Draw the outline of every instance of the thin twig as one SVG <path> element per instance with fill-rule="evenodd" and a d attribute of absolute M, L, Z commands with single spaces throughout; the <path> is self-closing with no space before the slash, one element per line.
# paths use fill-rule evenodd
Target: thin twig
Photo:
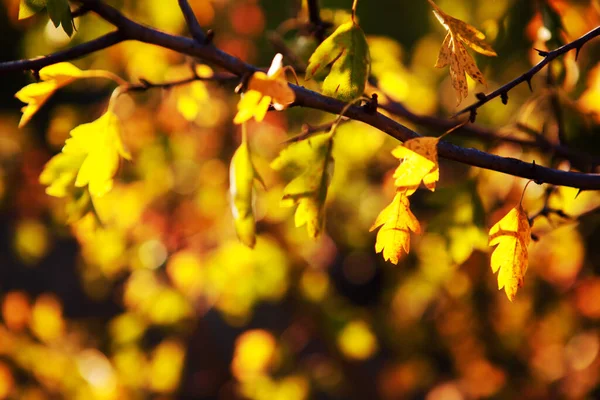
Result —
<path fill-rule="evenodd" d="M 88 4 L 91 10 L 117 27 L 126 40 L 135 40 L 160 46 L 182 54 L 200 58 L 240 77 L 246 74 L 256 72 L 257 68 L 213 46 L 205 46 L 191 39 L 166 33 L 130 20 L 117 10 L 102 2 L 95 0 L 77 0 L 81 3 Z M 587 174 L 553 169 L 511 158 L 501 157 L 470 148 L 464 148 L 441 140 L 438 146 L 438 156 L 465 164 L 492 170 L 544 183 L 573 187 L 585 190 L 600 190 L 600 174 Z M 352 119 L 364 122 L 401 141 L 404 141 L 421 136 L 407 127 L 377 112 L 367 112 L 363 107 L 353 106 L 348 109 L 346 116 Z M 327 112 L 339 114 L 347 104 L 320 94 L 300 86 L 289 84 L 295 94 L 296 99 L 293 105 L 316 109 Z M 13 66 L 23 62 L 16 62 L 7 67 L 6 64 L 0 64 L 0 72 L 19 69 Z M 591 38 L 589 33 L 577 42 L 573 42 L 580 46 Z M 600 34 L 600 28 L 595 35 Z"/>
<path fill-rule="evenodd" d="M 115 31 L 71 48 L 54 53 L 50 55 L 34 58 L 0 63 L 0 73 L 31 70 L 38 71 L 42 68 L 51 65 L 61 62 L 73 60 L 112 46 L 125 40 L 124 36 L 120 31 Z"/>
<path fill-rule="evenodd" d="M 327 29 L 332 25 L 321 20 L 320 13 L 319 0 L 307 0 L 307 4 L 309 15 L 309 20 L 311 24 L 313 29 L 313 33 L 318 42 L 321 43 L 326 37 L 325 33 Z"/>
<path fill-rule="evenodd" d="M 454 117 L 467 113 L 475 114 L 476 110 L 491 100 L 499 96 L 507 98 L 509 91 L 521 83 L 526 82 L 530 83 L 532 78 L 543 68 L 554 59 L 572 50 L 576 50 L 578 54 L 585 43 L 600 35 L 600 25 L 579 38 L 550 52 L 537 51 L 544 58 L 537 64 L 528 71 L 515 79 L 507 83 L 489 94 L 479 94 L 478 101 L 456 113 Z"/>
<path fill-rule="evenodd" d="M 179 6 L 183 14 L 189 30 L 192 36 L 197 42 L 202 44 L 206 43 L 206 36 L 196 17 L 192 8 L 187 0 L 178 0 Z"/>

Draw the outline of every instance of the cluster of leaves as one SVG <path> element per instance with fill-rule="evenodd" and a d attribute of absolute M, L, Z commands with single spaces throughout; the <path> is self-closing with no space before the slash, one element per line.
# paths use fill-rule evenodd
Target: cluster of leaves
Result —
<path fill-rule="evenodd" d="M 556 388 L 574 399 L 591 392 L 598 381 L 598 336 L 588 323 L 600 318 L 595 299 L 600 291 L 598 279 L 592 276 L 571 287 L 578 273 L 595 262 L 584 260 L 586 234 L 558 217 L 585 213 L 599 204 L 597 193 L 583 192 L 575 202 L 575 192 L 559 187 L 546 198 L 545 210 L 561 210 L 561 214 L 533 220 L 543 233 L 539 243 L 529 248 L 532 227 L 525 210 L 540 207 L 538 186 L 532 186 L 516 208 L 501 207 L 516 203 L 522 189 L 514 178 L 482 170 L 467 177 L 466 171 L 442 163 L 443 182 L 436 152 L 440 137 L 419 137 L 398 145 L 366 125 L 337 118 L 324 124 L 322 131 L 310 128 L 280 149 L 286 133 L 297 124 L 295 111 L 274 114 L 295 104 L 295 87 L 287 81 L 281 55 L 276 55 L 268 72 L 257 72 L 244 81 L 236 113 L 229 106 L 238 96 L 210 81 L 213 72 L 206 66 L 196 66 L 193 76 L 170 52 L 133 45 L 116 50 L 100 64 L 124 69 L 133 81 L 167 82 L 159 96 L 148 82 L 146 95 L 126 91 L 133 86 L 106 71 L 80 69 L 65 62 L 40 70 L 40 81 L 25 87 L 16 95 L 25 105 L 20 126 L 25 126 L 57 90 L 84 78 L 107 78 L 120 85 L 106 105 L 106 92 L 92 93 L 94 105 L 77 104 L 75 116 L 70 107 L 44 107 L 37 117 L 41 124 L 51 108 L 48 142 L 62 150 L 34 173 L 54 200 L 37 193 L 37 181 L 13 179 L 9 191 L 22 199 L 11 244 L 20 260 L 33 266 L 53 251 L 60 253 L 35 272 L 54 295 L 25 293 L 18 285 L 1 296 L 0 355 L 8 361 L 0 361 L 0 397 L 43 398 L 43 390 L 69 398 L 107 399 L 163 396 L 191 392 L 193 398 L 234 391 L 245 398 L 305 400 L 324 392 L 331 398 L 422 397 L 511 397 L 525 385 L 542 399 Z M 353 105 L 363 101 L 370 73 L 378 79 L 380 86 L 409 82 L 415 98 L 443 103 L 446 93 L 418 92 L 425 87 L 417 76 L 441 74 L 418 74 L 403 65 L 398 43 L 390 39 L 367 37 L 353 15 L 323 14 L 338 26 L 311 54 L 301 55 L 309 64 L 302 84 Z M 432 2 L 435 14 L 448 31 L 436 64 L 450 65 L 450 105 L 466 96 L 466 74 L 483 84 L 483 76 L 465 48 L 493 53 L 477 29 L 443 12 Z M 73 281 L 62 277 L 70 271 L 60 225 L 66 219 L 79 246 L 75 279 L 95 304 L 109 305 L 100 317 L 73 318 Z M 157 1 L 127 4 L 127 15 L 143 15 L 171 33 L 171 11 Z M 231 2 L 232 24 L 240 36 L 260 9 L 255 3 Z M 544 279 L 545 307 L 537 307 L 538 281 L 516 297 L 530 260 L 534 274 L 527 279 Z M 491 276 L 479 272 L 491 245 L 491 268 L 512 304 L 492 294 Z M 423 40 L 413 54 L 434 54 L 417 68 L 434 63 L 437 40 Z M 384 259 L 404 267 L 386 275 L 382 291 L 382 263 L 372 251 L 372 242 Z M 0 207 L 13 207 L 5 201 L 6 163 L 0 163 Z M 14 140 L 0 134 L 0 161 L 10 154 Z M 193 2 L 198 15 L 228 3 Z M 239 143 L 229 139 L 231 121 L 241 134 Z M 500 146 L 491 150 L 512 157 L 517 149 Z M 23 160 L 40 159 L 23 144 Z M 16 137 L 22 144 L 31 133 L 31 124 Z M 219 31 L 219 46 L 236 45 Z M 401 164 L 390 165 L 384 144 Z M 260 329 L 244 330 L 253 316 Z M 65 281 L 69 289 L 48 287 L 56 281 Z M 292 225 L 306 226 L 310 241 Z M 301 122 L 320 124 L 308 112 Z M 231 359 L 216 353 L 230 345 Z M 518 157 L 541 159 L 539 153 L 527 152 Z M 588 105 L 594 108 L 594 91 L 590 89 Z M 191 85 L 168 85 L 182 78 Z M 444 368 L 449 359 L 455 367 L 451 373 Z M 376 377 L 373 392 L 363 391 Z M 31 167 L 23 167 L 25 178 L 30 176 Z M 276 304 L 256 308 L 262 301 Z"/>

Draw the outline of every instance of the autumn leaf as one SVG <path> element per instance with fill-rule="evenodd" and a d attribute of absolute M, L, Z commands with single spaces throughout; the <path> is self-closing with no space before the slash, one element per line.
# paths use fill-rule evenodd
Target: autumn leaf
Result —
<path fill-rule="evenodd" d="M 255 168 L 251 160 L 249 144 L 244 129 L 242 143 L 235 152 L 230 164 L 230 189 L 232 214 L 233 214 L 236 232 L 240 241 L 249 247 L 253 248 L 256 242 L 255 231 L 255 220 L 253 212 L 253 186 L 254 180 L 262 181 Z"/>
<path fill-rule="evenodd" d="M 78 79 L 85 78 L 105 78 L 113 80 L 121 84 L 123 81 L 118 77 L 108 71 L 98 70 L 91 70 L 85 71 L 78 68 L 72 64 L 67 62 L 62 62 L 42 68 L 39 72 L 41 82 L 32 83 L 24 87 L 15 94 L 15 97 L 27 104 L 22 109 L 23 114 L 19 124 L 19 128 L 23 127 L 57 90 L 69 84 Z"/>
<path fill-rule="evenodd" d="M 391 204 L 386 207 L 378 216 L 375 222 L 370 229 L 371 232 L 381 226 L 377 236 L 375 247 L 377 253 L 383 252 L 383 256 L 385 260 L 397 264 L 403 252 L 409 254 L 410 246 L 410 232 L 420 233 L 420 224 L 410 209 L 410 203 L 405 190 L 398 190 Z"/>
<path fill-rule="evenodd" d="M 69 192 L 71 187 L 87 187 L 91 195 L 99 197 L 111 190 L 113 183 L 113 178 L 118 168 L 120 158 L 131 159 L 130 155 L 125 149 L 121 140 L 119 122 L 117 117 L 112 111 L 108 111 L 98 119 L 90 123 L 80 125 L 71 131 L 71 138 L 67 139 L 61 153 L 53 157 L 46 165 L 40 176 L 40 182 L 48 186 L 46 190 L 47 194 L 57 197 L 65 197 Z"/>
<path fill-rule="evenodd" d="M 444 40 L 435 65 L 436 68 L 442 68 L 450 64 L 450 74 L 453 87 L 457 94 L 457 102 L 460 103 L 468 94 L 468 87 L 465 73 L 481 84 L 486 85 L 483 75 L 466 49 L 464 45 L 468 46 L 481 54 L 488 56 L 495 56 L 497 55 L 490 45 L 484 41 L 485 35 L 481 32 L 472 26 L 443 12 L 432 0 L 428 0 L 434 10 L 434 14 L 448 32 Z"/>
<path fill-rule="evenodd" d="M 271 163 L 271 167 L 276 170 L 288 168 L 301 172 L 284 189 L 284 194 L 282 200 L 282 206 L 290 206 L 297 205 L 295 216 L 295 226 L 299 227 L 306 224 L 308 233 L 311 238 L 317 238 L 323 230 L 324 222 L 324 210 L 327 191 L 333 172 L 333 161 L 331 154 L 333 139 L 333 132 L 315 135 L 308 139 L 293 143 L 280 152 L 279 156 Z"/>
<path fill-rule="evenodd" d="M 350 21 L 338 27 L 334 33 L 321 43 L 311 56 L 307 67 L 305 79 L 308 80 L 331 64 L 331 69 L 323 84 L 323 94 L 345 101 L 351 101 L 361 96 L 364 92 L 370 66 L 370 58 L 368 45 L 363 31 L 356 22 Z"/>
<path fill-rule="evenodd" d="M 406 191 L 406 195 L 409 196 L 414 193 L 422 181 L 429 190 L 434 191 L 436 183 L 439 179 L 439 171 L 437 147 L 440 138 L 428 137 L 421 137 L 408 140 L 393 150 L 392 154 L 402 161 L 397 168 L 393 176 L 395 180 L 395 186 Z"/>
<path fill-rule="evenodd" d="M 267 74 L 260 71 L 254 73 L 248 81 L 247 89 L 242 96 L 238 104 L 238 111 L 234 119 L 234 124 L 241 124 L 253 118 L 259 122 L 263 120 L 271 104 L 277 110 L 281 111 L 295 101 L 295 94 L 285 78 L 285 70 L 287 69 L 282 67 L 282 62 L 283 56 L 278 53 L 274 58 Z"/>
<path fill-rule="evenodd" d="M 499 271 L 498 278 L 498 289 L 504 288 L 507 296 L 510 301 L 514 299 L 517 289 L 523 285 L 525 275 L 528 265 L 528 252 L 527 248 L 531 237 L 529 221 L 526 214 L 520 205 L 513 209 L 489 230 L 489 246 L 497 246 L 492 254 L 491 261 L 491 267 L 494 273 Z"/>

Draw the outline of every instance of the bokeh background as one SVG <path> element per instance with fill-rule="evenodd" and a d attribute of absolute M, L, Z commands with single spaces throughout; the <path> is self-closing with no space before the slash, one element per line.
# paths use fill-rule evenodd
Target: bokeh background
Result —
<path fill-rule="evenodd" d="M 360 399 L 590 399 L 600 397 L 600 262 L 599 193 L 530 184 L 522 203 L 531 216 L 546 204 L 569 215 L 536 218 L 525 285 L 511 304 L 500 290 L 489 266 L 488 229 L 519 201 L 526 180 L 442 161 L 440 185 L 435 193 L 420 191 L 411 197 L 413 210 L 425 232 L 412 238 L 412 251 L 395 267 L 374 253 L 375 234 L 368 229 L 393 196 L 392 172 L 398 162 L 389 154 L 397 142 L 371 127 L 356 122 L 341 124 L 334 145 L 335 172 L 328 196 L 326 234 L 316 241 L 308 239 L 305 229 L 293 227 L 293 209 L 279 207 L 282 190 L 291 177 L 268 168 L 287 138 L 300 133 L 302 125 L 332 121 L 333 116 L 312 110 L 295 109 L 269 114 L 264 122 L 248 124 L 253 160 L 268 189 L 257 188 L 258 243 L 252 251 L 236 241 L 228 197 L 228 163 L 240 140 L 240 130 L 231 123 L 238 98 L 232 85 L 205 82 L 120 96 L 116 109 L 133 162 L 122 162 L 114 189 L 95 204 L 103 225 L 91 215 L 69 222 L 65 201 L 47 196 L 37 179 L 45 163 L 61 149 L 72 128 L 102 115 L 114 85 L 95 79 L 73 84 L 56 94 L 24 129 L 17 129 L 22 104 L 12 96 L 34 78 L 28 73 L 2 74 L 0 89 L 0 398 L 21 399 Z M 450 116 L 458 109 L 447 71 L 433 68 L 444 34 L 426 1 L 360 0 L 357 14 L 370 42 L 373 78 L 378 82 L 381 102 L 396 100 L 418 114 Z M 479 110 L 477 122 L 495 130 L 498 136 L 547 139 L 598 156 L 600 132 L 600 40 L 586 44 L 577 58 L 571 52 L 534 78 L 532 94 L 525 84 L 510 92 L 508 105 L 495 100 Z M 499 57 L 476 57 L 491 90 L 524 72 L 540 59 L 534 48 L 551 49 L 576 38 L 600 24 L 598 1 L 438 0 L 442 10 L 483 30 Z M 268 66 L 274 54 L 273 32 L 305 63 L 317 43 L 306 31 L 307 11 L 300 0 L 190 0 L 202 27 L 214 29 L 216 46 L 257 65 Z M 0 56 L 3 61 L 46 54 L 96 37 L 112 28 L 93 14 L 80 18 L 71 40 L 42 13 L 25 21 L 17 21 L 18 0 L 3 0 L 0 9 Z M 190 58 L 148 45 L 128 41 L 74 62 L 81 68 L 107 69 L 134 83 L 142 79 L 157 83 L 190 76 Z M 176 0 L 110 1 L 131 18 L 173 33 L 187 34 Z M 485 140 L 457 132 L 447 138 L 455 143 L 558 168 L 576 168 L 547 151 L 498 140 Z M 323 19 L 338 24 L 347 21 L 351 0 L 321 0 Z M 400 120 L 423 134 L 440 135 L 439 131 Z M 470 83 L 472 93 L 487 89 Z M 317 91 L 316 82 L 300 82 Z M 475 101 L 473 93 L 461 105 Z"/>

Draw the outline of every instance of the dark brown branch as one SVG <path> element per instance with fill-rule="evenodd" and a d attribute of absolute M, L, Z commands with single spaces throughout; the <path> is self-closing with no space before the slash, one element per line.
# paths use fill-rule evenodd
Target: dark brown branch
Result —
<path fill-rule="evenodd" d="M 154 83 L 144 79 L 140 79 L 140 82 L 136 84 L 129 84 L 123 91 L 130 92 L 141 92 L 153 89 L 170 89 L 174 87 L 189 84 L 196 81 L 207 81 L 223 83 L 239 82 L 239 78 L 235 75 L 227 73 L 223 73 L 221 74 L 215 74 L 210 77 L 202 77 L 197 75 L 193 75 L 189 77 L 173 81 L 157 83 Z"/>
<path fill-rule="evenodd" d="M 319 0 L 308 0 L 307 3 L 309 15 L 309 20 L 312 26 L 313 32 L 315 37 L 319 43 L 325 39 L 325 35 L 326 29 L 332 25 L 324 22 L 321 18 L 320 13 Z"/>
<path fill-rule="evenodd" d="M 538 51 L 540 55 L 544 58 L 537 64 L 528 71 L 520 76 L 497 89 L 487 95 L 482 93 L 478 97 L 478 101 L 456 113 L 453 117 L 467 113 L 475 114 L 476 110 L 491 100 L 499 96 L 507 100 L 508 92 L 520 83 L 527 82 L 530 84 L 532 78 L 543 68 L 554 59 L 570 51 L 575 49 L 578 53 L 585 43 L 600 35 L 600 26 L 599 26 L 577 39 L 550 52 Z"/>
<path fill-rule="evenodd" d="M 240 77 L 256 71 L 256 67 L 248 64 L 239 59 L 212 46 L 205 46 L 192 39 L 168 34 L 132 21 L 110 6 L 96 0 L 78 0 L 87 5 L 96 13 L 119 28 L 126 39 L 157 45 L 187 55 L 200 58 L 224 69 Z M 538 183 L 547 183 L 573 187 L 585 190 L 600 190 L 600 175 L 564 171 L 548 168 L 516 159 L 501 157 L 470 148 L 464 148 L 442 141 L 438 147 L 438 152 L 441 157 L 465 164 L 492 170 L 536 181 Z M 371 113 L 358 105 L 349 108 L 345 114 L 349 118 L 364 122 L 401 141 L 421 136 L 407 127 L 377 112 Z M 300 86 L 290 84 L 296 95 L 295 106 L 301 106 L 337 114 L 341 113 L 346 104 L 338 100 L 330 98 Z M 8 70 L 0 64 L 0 72 Z M 579 44 L 584 44 L 589 38 Z"/>
<path fill-rule="evenodd" d="M 51 54 L 51 55 L 28 59 L 0 63 L 0 73 L 31 70 L 38 71 L 43 67 L 65 61 L 73 60 L 87 55 L 109 47 L 126 40 L 120 31 L 114 31 L 85 43 L 73 47 L 68 49 Z"/>
<path fill-rule="evenodd" d="M 573 163 L 583 163 L 587 165 L 600 165 L 600 157 L 595 156 L 561 145 L 552 143 L 545 137 L 536 133 L 536 138 L 531 140 L 500 135 L 494 130 L 470 123 L 456 130 L 452 135 L 461 135 L 494 141 L 502 141 L 540 149 L 544 151 L 548 151 L 561 158 L 569 161 Z M 421 115 L 414 113 L 408 109 L 401 103 L 393 101 L 389 101 L 388 103 L 379 105 L 380 108 L 394 115 L 405 119 L 415 124 L 432 129 L 440 131 L 445 131 L 454 127 L 458 122 L 454 119 L 448 119 L 425 115 Z"/>
<path fill-rule="evenodd" d="M 206 43 L 206 36 L 195 15 L 192 8 L 187 0 L 178 0 L 180 8 L 183 14 L 189 30 L 193 38 L 197 41 L 202 44 Z"/>

